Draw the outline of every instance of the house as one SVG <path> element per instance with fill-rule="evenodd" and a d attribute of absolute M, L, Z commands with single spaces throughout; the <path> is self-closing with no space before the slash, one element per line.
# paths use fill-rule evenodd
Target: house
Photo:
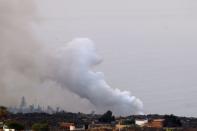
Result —
<path fill-rule="evenodd" d="M 60 126 L 63 130 L 64 129 L 72 131 L 78 131 L 76 130 L 80 131 L 78 130 L 82 131 L 80 130 L 85 130 L 85 125 L 79 125 L 72 123 L 66 123 L 62 122 L 61 124 L 60 122 Z"/>
<path fill-rule="evenodd" d="M 148 120 L 146 119 L 136 119 L 135 122 L 135 124 L 141 127 L 145 126 L 148 122 Z"/>
<path fill-rule="evenodd" d="M 3 129 L 3 131 L 15 131 L 15 129 Z"/>
<path fill-rule="evenodd" d="M 164 125 L 164 119 L 151 119 L 153 120 L 149 120 L 148 123 L 145 124 L 146 127 L 151 127 L 158 128 L 162 128 Z"/>
<path fill-rule="evenodd" d="M 73 130 L 74 126 L 74 123 L 69 123 L 61 122 L 60 124 L 60 128 L 68 130 Z"/>

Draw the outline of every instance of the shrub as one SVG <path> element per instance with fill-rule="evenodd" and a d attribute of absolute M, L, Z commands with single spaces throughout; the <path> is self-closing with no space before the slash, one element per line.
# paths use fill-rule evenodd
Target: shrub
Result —
<path fill-rule="evenodd" d="M 32 129 L 35 131 L 48 131 L 49 129 L 49 127 L 47 123 L 36 123 L 32 125 Z"/>

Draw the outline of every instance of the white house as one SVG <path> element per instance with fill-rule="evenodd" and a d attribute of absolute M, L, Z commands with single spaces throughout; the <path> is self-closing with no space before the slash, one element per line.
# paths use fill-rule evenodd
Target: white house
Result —
<path fill-rule="evenodd" d="M 70 127 L 70 131 L 80 131 L 85 130 L 85 126 L 83 125 L 79 126 L 75 126 L 71 125 Z"/>
<path fill-rule="evenodd" d="M 3 129 L 3 131 L 15 131 L 15 129 Z"/>
<path fill-rule="evenodd" d="M 142 127 L 143 126 L 147 123 L 148 123 L 148 120 L 146 119 L 136 119 L 135 122 L 135 124 Z"/>
<path fill-rule="evenodd" d="M 9 128 L 5 125 L 3 125 L 3 131 L 15 131 L 15 129 L 7 129 Z"/>

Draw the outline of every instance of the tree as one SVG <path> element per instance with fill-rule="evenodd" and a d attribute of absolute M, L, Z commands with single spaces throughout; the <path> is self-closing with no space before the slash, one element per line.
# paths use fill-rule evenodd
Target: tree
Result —
<path fill-rule="evenodd" d="M 108 110 L 107 112 L 102 115 L 99 119 L 100 122 L 109 123 L 115 120 L 115 118 L 116 117 L 112 116 L 112 111 Z"/>
<path fill-rule="evenodd" d="M 7 108 L 3 106 L 0 106 L 0 118 L 5 118 L 8 114 Z"/>
<path fill-rule="evenodd" d="M 10 129 L 20 130 L 24 130 L 24 125 L 21 124 L 13 121 L 8 121 L 7 123 L 6 121 L 6 126 Z"/>
<path fill-rule="evenodd" d="M 36 123 L 32 125 L 32 129 L 35 131 L 48 131 L 49 129 L 49 127 L 47 123 Z"/>
<path fill-rule="evenodd" d="M 135 119 L 126 119 L 128 120 L 124 120 L 123 123 L 125 125 L 135 125 Z"/>
<path fill-rule="evenodd" d="M 164 122 L 164 126 L 167 127 L 181 127 L 182 125 L 181 121 L 180 120 L 177 116 L 171 115 L 165 115 L 164 118 L 165 119 Z"/>

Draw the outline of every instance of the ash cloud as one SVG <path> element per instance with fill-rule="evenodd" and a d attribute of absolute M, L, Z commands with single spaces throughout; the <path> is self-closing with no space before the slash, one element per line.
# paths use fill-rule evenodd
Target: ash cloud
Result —
<path fill-rule="evenodd" d="M 77 38 L 62 46 L 54 44 L 52 48 L 46 44 L 40 42 L 33 35 L 31 27 L 35 17 L 35 6 L 33 2 L 22 0 L 9 1 L 5 0 L 0 0 L 0 41 L 1 39 L 0 48 L 0 104 L 8 106 L 12 105 L 16 105 L 17 101 L 22 95 L 32 102 L 38 101 L 44 104 L 59 105 L 67 104 L 65 105 L 73 105 L 72 98 L 77 96 L 82 98 L 81 104 L 86 103 L 85 106 L 91 106 L 95 108 L 97 112 L 103 112 L 107 110 L 112 110 L 115 114 L 120 115 L 137 114 L 142 113 L 143 104 L 139 99 L 134 96 L 131 96 L 129 92 L 110 87 L 104 79 L 104 74 L 101 72 L 97 72 L 93 71 L 93 67 L 100 63 L 101 59 L 96 50 L 94 43 L 89 38 Z M 83 105 L 78 105 L 78 109 L 83 108 Z M 71 108 L 76 108 L 76 106 L 72 106 Z"/>

